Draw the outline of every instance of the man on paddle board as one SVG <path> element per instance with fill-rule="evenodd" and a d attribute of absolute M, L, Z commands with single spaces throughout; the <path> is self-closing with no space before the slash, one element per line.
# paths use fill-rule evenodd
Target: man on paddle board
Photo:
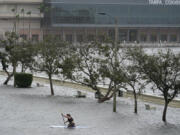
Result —
<path fill-rule="evenodd" d="M 67 115 L 62 114 L 63 117 L 67 118 L 67 121 L 65 123 L 69 122 L 68 127 L 75 127 L 74 119 L 72 118 L 70 114 L 65 114 Z"/>

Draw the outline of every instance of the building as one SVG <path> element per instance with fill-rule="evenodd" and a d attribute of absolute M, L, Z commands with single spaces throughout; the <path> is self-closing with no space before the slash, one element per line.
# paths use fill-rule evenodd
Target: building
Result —
<path fill-rule="evenodd" d="M 41 26 L 41 20 L 43 16 L 44 15 L 40 12 L 39 8 L 43 1 L 44 0 L 0 0 L 0 38 L 3 38 L 6 31 L 14 31 L 22 37 L 26 39 L 39 40 L 43 37 L 40 36 L 42 35 Z"/>
<path fill-rule="evenodd" d="M 44 35 L 53 34 L 58 38 L 65 41 L 74 42 L 87 42 L 97 40 L 103 41 L 106 37 L 120 42 L 131 43 L 137 42 L 144 43 L 180 43 L 180 0 L 0 0 L 0 38 L 4 37 L 4 33 L 7 31 L 14 31 L 22 37 L 26 39 L 36 40 L 42 40 Z M 48 10 L 44 10 L 44 13 L 40 12 L 40 8 L 42 4 L 46 6 Z"/>
<path fill-rule="evenodd" d="M 59 38 L 71 42 L 82 42 L 96 40 L 103 40 L 106 36 L 115 39 L 115 29 L 118 28 L 117 40 L 121 42 L 132 42 L 161 43 L 165 42 L 178 43 L 180 42 L 180 0 L 45 0 L 45 4 L 50 8 L 49 12 L 45 13 L 45 17 L 43 22 L 43 28 L 46 32 L 44 34 L 50 33 L 55 34 Z"/>

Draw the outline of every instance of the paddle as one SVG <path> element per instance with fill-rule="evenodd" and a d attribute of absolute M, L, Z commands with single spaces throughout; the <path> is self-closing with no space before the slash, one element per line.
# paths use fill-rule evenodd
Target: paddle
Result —
<path fill-rule="evenodd" d="M 64 125 L 66 126 L 63 114 L 62 112 L 61 115 L 63 119 Z"/>

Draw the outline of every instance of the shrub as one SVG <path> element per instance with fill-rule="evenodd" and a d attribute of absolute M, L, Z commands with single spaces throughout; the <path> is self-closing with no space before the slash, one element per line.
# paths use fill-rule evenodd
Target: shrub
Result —
<path fill-rule="evenodd" d="M 32 74 L 26 73 L 16 73 L 14 77 L 15 81 L 15 83 L 18 87 L 22 88 L 26 88 L 31 86 L 33 78 Z"/>

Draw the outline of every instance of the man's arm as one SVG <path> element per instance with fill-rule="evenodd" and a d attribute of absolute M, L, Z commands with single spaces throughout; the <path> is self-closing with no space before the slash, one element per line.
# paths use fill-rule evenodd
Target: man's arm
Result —
<path fill-rule="evenodd" d="M 65 115 L 62 113 L 61 114 L 62 116 L 68 119 L 69 118 L 71 118 L 69 116 Z"/>

